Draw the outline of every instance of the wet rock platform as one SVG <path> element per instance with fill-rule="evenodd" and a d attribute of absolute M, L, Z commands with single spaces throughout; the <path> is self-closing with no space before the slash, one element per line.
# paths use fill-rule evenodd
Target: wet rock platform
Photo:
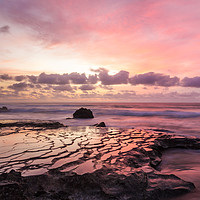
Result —
<path fill-rule="evenodd" d="M 200 149 L 200 139 L 193 137 L 186 137 L 169 134 L 161 130 L 157 131 L 138 129 L 129 129 L 127 130 L 115 128 L 79 127 L 66 127 L 60 126 L 57 128 L 51 129 L 41 126 L 39 127 L 30 125 L 5 127 L 0 127 L 0 199 L 32 199 L 36 200 L 41 199 L 77 199 L 93 199 L 102 200 L 106 199 L 143 200 L 154 200 L 165 199 L 189 192 L 195 188 L 194 184 L 183 180 L 172 174 L 163 174 L 158 171 L 157 167 L 162 160 L 162 153 L 165 149 L 178 147 L 183 148 Z"/>

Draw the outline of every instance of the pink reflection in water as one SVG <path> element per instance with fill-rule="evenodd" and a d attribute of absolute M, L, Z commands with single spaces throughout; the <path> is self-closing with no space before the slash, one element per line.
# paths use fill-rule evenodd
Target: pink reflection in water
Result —
<path fill-rule="evenodd" d="M 200 150 L 192 150 L 178 149 L 174 149 L 172 150 L 168 150 L 163 154 L 162 161 L 160 168 L 162 173 L 173 174 L 174 174 L 179 177 L 186 181 L 188 181 L 194 183 L 196 188 L 193 192 L 187 194 L 180 197 L 174 198 L 171 200 L 199 200 L 200 198 Z"/>

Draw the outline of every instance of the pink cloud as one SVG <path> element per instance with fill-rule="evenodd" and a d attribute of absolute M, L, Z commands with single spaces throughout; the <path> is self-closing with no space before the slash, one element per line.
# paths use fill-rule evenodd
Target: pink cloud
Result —
<path fill-rule="evenodd" d="M 19 82 L 21 83 L 16 83 L 9 86 L 7 87 L 10 89 L 14 90 L 18 92 L 19 91 L 23 91 L 28 89 L 29 88 L 34 88 L 34 85 L 32 84 L 28 84 L 24 82 Z"/>
<path fill-rule="evenodd" d="M 169 87 L 179 85 L 179 78 L 177 77 L 170 77 L 169 75 L 159 74 L 161 73 L 148 72 L 150 73 L 140 74 L 136 75 L 130 78 L 129 81 L 132 85 L 139 85 L 137 84 L 149 85 L 162 86 Z"/>
<path fill-rule="evenodd" d="M 93 85 L 83 85 L 79 87 L 80 90 L 85 91 L 90 90 L 94 90 L 96 87 Z"/>
<path fill-rule="evenodd" d="M 4 74 L 0 75 L 0 80 L 4 80 L 4 81 L 8 80 L 12 80 L 13 78 L 13 77 L 7 74 Z"/>
<path fill-rule="evenodd" d="M 7 25 L 0 27 L 0 33 L 9 33 L 9 31 L 10 27 Z"/>
<path fill-rule="evenodd" d="M 184 87 L 193 87 L 200 88 L 200 76 L 195 76 L 197 77 L 190 77 L 192 78 L 186 77 L 181 81 L 181 85 Z"/>
<path fill-rule="evenodd" d="M 129 72 L 121 70 L 121 71 L 113 75 L 109 75 L 107 70 L 105 69 L 100 69 L 99 74 L 99 79 L 103 85 L 111 85 L 126 84 L 128 83 Z"/>
<path fill-rule="evenodd" d="M 93 90 L 98 86 L 103 89 L 108 90 L 113 90 L 115 85 L 128 85 L 132 85 L 155 86 L 159 88 L 159 86 L 166 87 L 178 87 L 183 88 L 190 87 L 196 88 L 200 87 L 200 77 L 198 76 L 181 78 L 176 76 L 171 76 L 167 74 L 162 73 L 150 72 L 133 75 L 135 76 L 130 76 L 128 71 L 121 70 L 114 74 L 110 74 L 109 70 L 102 68 L 97 69 L 91 69 L 91 73 L 96 73 L 94 74 L 89 74 L 73 72 L 69 74 L 68 73 L 60 74 L 48 74 L 43 72 L 37 76 L 35 75 L 25 75 L 11 76 L 7 74 L 0 74 L 0 80 L 4 81 L 5 85 L 15 82 L 15 83 L 7 87 L 11 89 L 24 88 L 30 87 L 31 88 L 44 89 L 44 85 L 47 89 L 61 90 L 59 91 L 65 90 L 69 91 L 77 88 L 77 85 L 81 85 L 78 89 L 85 90 Z M 76 85 L 72 88 L 70 85 Z"/>
<path fill-rule="evenodd" d="M 41 41 L 49 45 L 60 44 L 74 50 L 76 54 L 81 55 L 80 57 L 90 61 L 95 64 L 112 66 L 118 69 L 122 66 L 124 71 L 128 71 L 133 74 L 151 71 L 156 71 L 175 75 L 180 74 L 184 77 L 188 74 L 193 76 L 196 73 L 200 73 L 199 43 L 200 21 L 200 0 L 176 0 L 162 1 L 150 0 L 146 1 L 130 0 L 118 1 L 120 0 L 104 0 L 100 1 L 84 0 L 72 0 L 64 1 L 48 0 L 48 3 L 43 0 L 26 1 L 22 0 L 16 1 L 0 1 L 0 16 L 4 17 L 10 22 L 22 25 L 31 29 L 30 34 Z"/>

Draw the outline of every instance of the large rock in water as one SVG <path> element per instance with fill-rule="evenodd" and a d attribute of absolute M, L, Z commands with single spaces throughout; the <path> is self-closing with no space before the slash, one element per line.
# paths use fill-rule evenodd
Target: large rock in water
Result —
<path fill-rule="evenodd" d="M 73 118 L 94 118 L 93 114 L 91 110 L 86 108 L 81 108 L 77 110 L 76 110 L 74 114 L 73 112 Z"/>

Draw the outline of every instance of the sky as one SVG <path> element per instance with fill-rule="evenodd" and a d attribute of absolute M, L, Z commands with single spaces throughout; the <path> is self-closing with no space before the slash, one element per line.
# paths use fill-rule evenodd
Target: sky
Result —
<path fill-rule="evenodd" d="M 143 102 L 199 102 L 200 96 L 200 0 L 86 0 L 0 0 L 0 102 L 35 102 L 58 101 L 64 102 L 85 101 L 100 101 Z"/>

